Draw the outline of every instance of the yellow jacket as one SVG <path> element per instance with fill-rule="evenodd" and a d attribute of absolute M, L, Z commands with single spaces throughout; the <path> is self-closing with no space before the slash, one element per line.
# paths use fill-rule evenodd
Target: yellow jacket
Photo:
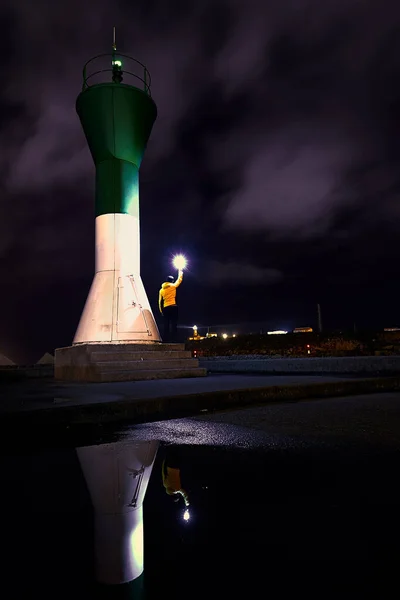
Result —
<path fill-rule="evenodd" d="M 173 283 L 166 282 L 162 284 L 161 288 L 159 292 L 159 309 L 162 314 L 163 308 L 176 305 L 176 290 L 182 282 L 183 278 L 183 271 L 179 271 L 179 275 L 177 280 Z"/>
<path fill-rule="evenodd" d="M 180 469 L 171 467 L 168 467 L 164 461 L 162 466 L 162 470 L 163 484 L 168 495 L 180 494 L 183 498 L 186 506 L 190 505 L 189 504 L 189 500 L 187 492 L 182 488 L 180 476 Z"/>

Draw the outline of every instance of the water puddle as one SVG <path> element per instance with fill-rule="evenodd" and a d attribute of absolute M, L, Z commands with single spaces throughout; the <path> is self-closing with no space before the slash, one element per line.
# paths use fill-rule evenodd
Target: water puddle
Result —
<path fill-rule="evenodd" d="M 14 596 L 56 595 L 61 591 L 88 598 L 134 598 L 150 600 L 195 592 L 200 585 L 211 591 L 217 584 L 233 590 L 237 580 L 246 579 L 249 594 L 255 592 L 256 578 L 267 574 L 284 561 L 378 561 L 399 558 L 398 541 L 400 531 L 398 513 L 400 497 L 396 480 L 398 452 L 359 447 L 341 452 L 326 445 L 302 444 L 300 439 L 228 424 L 202 421 L 198 418 L 156 423 L 127 428 L 107 443 L 18 453 L 11 447 L 1 458 L 2 486 L 0 505 L 2 539 L 7 558 L 2 578 L 3 589 L 14 590 Z M 260 558 L 265 566 L 265 574 L 260 571 Z"/>

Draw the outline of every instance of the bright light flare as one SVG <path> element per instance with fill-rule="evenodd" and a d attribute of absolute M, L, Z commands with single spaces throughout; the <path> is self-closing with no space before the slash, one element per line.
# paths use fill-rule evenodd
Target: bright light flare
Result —
<path fill-rule="evenodd" d="M 173 259 L 173 266 L 178 270 L 183 270 L 186 268 L 187 264 L 187 260 L 185 256 L 180 254 L 181 255 L 176 255 Z"/>
<path fill-rule="evenodd" d="M 183 518 L 186 522 L 190 520 L 190 513 L 188 509 L 186 509 L 183 514 Z"/>
<path fill-rule="evenodd" d="M 222 334 L 223 339 L 227 339 L 228 337 L 229 336 L 225 333 Z"/>

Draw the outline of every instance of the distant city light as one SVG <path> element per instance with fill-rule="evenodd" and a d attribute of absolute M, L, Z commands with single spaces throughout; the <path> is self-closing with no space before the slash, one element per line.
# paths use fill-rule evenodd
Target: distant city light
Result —
<path fill-rule="evenodd" d="M 223 339 L 227 339 L 228 335 L 229 334 L 223 333 L 222 335 Z"/>
<path fill-rule="evenodd" d="M 277 330 L 273 331 L 267 331 L 268 335 L 276 335 L 287 334 L 288 332 L 289 331 L 281 330 Z"/>
<path fill-rule="evenodd" d="M 235 338 L 236 336 L 236 334 L 232 334 L 234 335 L 231 337 Z"/>
<path fill-rule="evenodd" d="M 190 520 L 190 513 L 188 509 L 186 509 L 183 514 L 183 518 L 186 522 Z"/>
<path fill-rule="evenodd" d="M 186 257 L 180 254 L 181 255 L 176 255 L 173 259 L 173 265 L 176 269 L 180 270 L 184 270 L 185 269 L 187 265 L 187 261 Z"/>

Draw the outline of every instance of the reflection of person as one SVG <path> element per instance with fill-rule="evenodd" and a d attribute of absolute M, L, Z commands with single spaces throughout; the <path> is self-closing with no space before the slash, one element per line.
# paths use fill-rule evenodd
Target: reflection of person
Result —
<path fill-rule="evenodd" d="M 176 460 L 170 452 L 162 463 L 162 474 L 163 484 L 168 495 L 175 496 L 174 500 L 178 501 L 181 495 L 186 506 L 189 506 L 189 500 L 187 492 L 182 488 L 180 473 L 180 469 Z"/>
<path fill-rule="evenodd" d="M 168 277 L 166 282 L 163 283 L 159 292 L 159 309 L 164 318 L 164 342 L 175 342 L 177 336 L 178 308 L 176 300 L 176 292 L 183 279 L 183 272 L 181 269 L 178 273 L 178 277 L 175 282 L 173 276 Z"/>

